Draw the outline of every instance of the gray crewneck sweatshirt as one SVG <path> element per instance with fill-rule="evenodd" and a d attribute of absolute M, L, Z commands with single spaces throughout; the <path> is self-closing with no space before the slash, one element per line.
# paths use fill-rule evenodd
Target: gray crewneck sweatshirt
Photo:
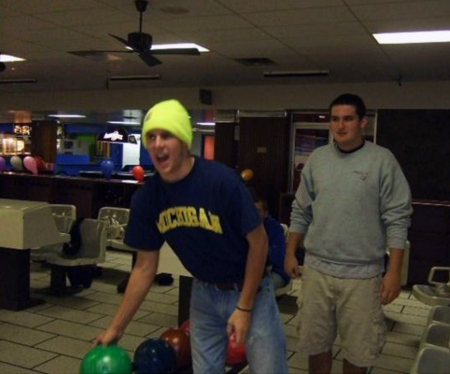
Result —
<path fill-rule="evenodd" d="M 336 276 L 362 278 L 377 275 L 383 270 L 382 261 L 388 247 L 404 249 L 412 211 L 410 189 L 398 162 L 389 150 L 367 141 L 362 148 L 352 153 L 343 153 L 333 144 L 326 145 L 315 150 L 309 158 L 302 172 L 301 183 L 296 193 L 292 208 L 290 232 L 306 233 L 304 244 L 306 250 L 306 263 L 320 271 Z"/>

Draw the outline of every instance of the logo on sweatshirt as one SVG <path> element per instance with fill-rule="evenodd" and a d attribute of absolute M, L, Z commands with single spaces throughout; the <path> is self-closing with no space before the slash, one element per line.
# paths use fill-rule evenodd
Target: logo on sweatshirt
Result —
<path fill-rule="evenodd" d="M 364 181 L 366 180 L 369 175 L 369 172 L 358 171 L 354 171 L 354 173 L 358 174 L 361 180 Z"/>
<path fill-rule="evenodd" d="M 219 234 L 223 234 L 223 230 L 221 224 L 219 216 L 214 214 L 213 213 L 202 208 L 198 208 L 189 206 L 178 206 L 176 207 L 172 207 L 165 210 L 160 213 L 157 225 L 160 232 L 163 233 L 178 227 L 199 227 Z"/>

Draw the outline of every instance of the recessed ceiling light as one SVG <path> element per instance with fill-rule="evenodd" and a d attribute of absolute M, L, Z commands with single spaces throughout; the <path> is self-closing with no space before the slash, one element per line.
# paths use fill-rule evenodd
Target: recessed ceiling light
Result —
<path fill-rule="evenodd" d="M 435 43 L 450 42 L 450 30 L 443 30 L 439 31 L 424 31 L 406 32 L 384 33 L 378 33 L 373 35 L 379 44 L 402 44 L 425 43 Z"/>
<path fill-rule="evenodd" d="M 136 125 L 140 125 L 140 122 L 134 121 L 107 121 L 107 123 L 112 124 L 119 124 Z"/>
<path fill-rule="evenodd" d="M 0 62 L 16 62 L 27 61 L 23 58 L 22 58 L 10 55 L 0 53 Z"/>
<path fill-rule="evenodd" d="M 73 114 L 50 114 L 52 115 L 48 115 L 48 117 L 61 118 L 83 118 L 87 117 L 85 115 Z"/>

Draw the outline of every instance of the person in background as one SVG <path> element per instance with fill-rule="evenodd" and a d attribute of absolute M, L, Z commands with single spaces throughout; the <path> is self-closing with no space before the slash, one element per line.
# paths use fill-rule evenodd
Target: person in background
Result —
<path fill-rule="evenodd" d="M 284 269 L 284 264 L 286 249 L 286 237 L 283 228 L 280 223 L 269 214 L 267 201 L 263 199 L 256 199 L 255 205 L 261 218 L 268 237 L 269 243 L 268 261 L 271 266 L 270 272 L 274 283 L 275 290 L 285 286 L 289 283 L 291 279 Z"/>
<path fill-rule="evenodd" d="M 98 344 L 107 345 L 118 341 L 147 294 L 157 271 L 160 248 L 166 240 L 184 266 L 194 277 L 190 304 L 191 342 L 194 374 L 224 373 L 230 334 L 236 333 L 236 344 L 245 343 L 248 362 L 252 373 L 287 373 L 286 342 L 274 294 L 273 285 L 265 271 L 268 248 L 266 234 L 250 195 L 240 177 L 232 170 L 219 163 L 192 156 L 190 150 L 193 135 L 189 115 L 185 108 L 177 100 L 168 100 L 159 103 L 149 110 L 144 119 L 141 140 L 148 150 L 157 172 L 133 195 L 130 216 L 124 240 L 127 245 L 138 249 L 137 260 L 121 303 L 110 326 L 95 339 Z"/>
<path fill-rule="evenodd" d="M 412 212 L 410 188 L 398 163 L 389 150 L 364 140 L 363 131 L 367 124 L 365 104 L 361 98 L 352 94 L 342 94 L 330 104 L 330 126 L 335 143 L 317 148 L 311 155 L 302 171 L 301 181 L 292 204 L 291 223 L 284 269 L 292 278 L 299 277 L 298 262 L 294 253 L 303 239 L 306 252 L 303 270 L 301 275 L 302 283 L 299 299 L 299 351 L 309 355 L 309 373 L 330 373 L 332 364 L 332 346 L 338 331 L 341 340 L 344 373 L 366 373 L 368 367 L 373 364 L 384 344 L 386 329 L 382 306 L 390 303 L 400 294 L 402 259 Z M 389 248 L 390 262 L 387 271 L 383 277 L 385 248 Z"/>

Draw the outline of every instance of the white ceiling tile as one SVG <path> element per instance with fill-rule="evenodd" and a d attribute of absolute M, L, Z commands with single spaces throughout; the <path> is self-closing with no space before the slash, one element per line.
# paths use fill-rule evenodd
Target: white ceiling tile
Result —
<path fill-rule="evenodd" d="M 415 19 L 384 20 L 370 21 L 364 22 L 364 25 L 368 31 L 372 33 L 391 32 L 416 31 L 439 30 L 446 30 L 450 29 L 450 14 L 448 17 L 432 18 L 421 19 L 413 18 Z"/>
<path fill-rule="evenodd" d="M 308 48 L 313 48 L 334 49 L 332 50 L 343 49 L 347 50 L 358 49 L 356 50 L 377 48 L 380 46 L 373 37 L 369 35 L 359 34 L 361 35 L 348 35 L 344 37 L 335 35 L 321 36 L 313 38 L 308 37 L 288 38 L 283 38 L 282 41 L 296 49 Z"/>
<path fill-rule="evenodd" d="M 309 24 L 313 24 L 335 22 L 354 21 L 354 16 L 343 6 L 338 7 L 320 8 L 314 8 L 298 10 L 280 11 L 261 13 L 250 13 L 245 15 L 245 17 L 257 26 L 277 26 Z"/>
<path fill-rule="evenodd" d="M 81 34 L 77 32 L 66 28 L 59 27 L 57 28 L 50 28 L 33 30 L 29 30 L 22 32 L 20 36 L 23 41 L 36 42 L 46 42 L 51 41 L 56 39 L 63 40 L 67 40 L 78 39 L 86 36 Z"/>
<path fill-rule="evenodd" d="M 450 65 L 450 49 L 443 49 L 436 44 L 421 45 L 411 45 L 389 45 L 383 46 L 385 51 L 400 68 L 404 79 L 416 79 L 421 76 L 422 78 L 430 79 L 433 77 L 436 79 L 446 80 L 450 79 L 450 71 L 448 68 Z"/>
<path fill-rule="evenodd" d="M 233 58 L 265 57 L 269 53 L 296 53 L 283 44 L 275 40 L 269 39 L 264 40 L 250 41 L 223 42 L 213 43 L 210 44 L 211 50 L 225 56 Z"/>
<path fill-rule="evenodd" d="M 268 37 L 267 33 L 259 29 L 255 28 L 242 28 L 238 29 L 230 29 L 214 30 L 204 31 L 200 30 L 196 31 L 187 31 L 184 33 L 190 40 L 194 41 L 215 42 L 238 41 L 247 41 L 267 39 Z"/>
<path fill-rule="evenodd" d="M 288 10 L 323 7 L 337 6 L 342 5 L 342 0 L 284 0 L 280 1 L 268 0 L 220 0 L 220 2 L 235 11 L 241 13 L 270 12 L 268 11 Z"/>
<path fill-rule="evenodd" d="M 13 10 L 7 7 L 1 6 L 4 4 L 0 4 L 0 19 L 7 17 L 18 16 L 22 15 L 20 13 Z"/>
<path fill-rule="evenodd" d="M 66 11 L 41 14 L 37 14 L 35 17 L 61 26 L 92 25 L 120 22 L 131 22 L 137 18 L 118 10 L 108 7 L 106 8 L 94 8 L 96 9 Z"/>
<path fill-rule="evenodd" d="M 94 37 L 104 37 L 110 33 L 126 38 L 127 33 L 138 31 L 138 27 L 139 25 L 135 22 L 121 22 L 119 23 L 112 23 L 95 25 L 75 26 L 69 28 L 80 33 Z M 144 23 L 142 31 L 150 34 L 154 36 L 160 34 L 166 34 L 167 32 L 163 30 L 159 27 L 153 24 Z"/>
<path fill-rule="evenodd" d="M 398 3 L 412 1 L 410 0 L 344 0 L 347 4 L 351 5 L 355 5 L 368 4 L 377 5 L 389 3 Z M 414 1 L 420 1 L 424 2 L 429 1 L 437 1 L 435 0 L 411 0 Z"/>
<path fill-rule="evenodd" d="M 82 50 L 110 50 L 111 44 L 106 45 L 105 41 L 101 39 L 93 38 L 87 38 L 71 39 L 61 40 L 56 38 L 52 40 L 42 40 L 35 43 L 56 51 L 60 51 L 64 52 Z M 117 45 L 117 49 L 113 47 L 114 50 L 126 50 L 119 45 Z"/>
<path fill-rule="evenodd" d="M 446 0 L 440 0 L 438 1 L 411 1 L 399 3 L 373 4 L 356 6 L 352 6 L 351 8 L 359 19 L 363 21 L 384 20 L 418 19 L 420 19 L 447 16 L 450 14 L 450 1 Z"/>
<path fill-rule="evenodd" d="M 275 26 L 261 27 L 264 31 L 273 36 L 280 39 L 287 38 L 312 38 L 331 35 L 336 36 L 342 36 L 360 34 L 365 34 L 366 32 L 363 26 L 358 22 L 340 22 L 338 23 L 326 23 L 302 25 L 292 25 L 282 26 L 284 25 Z"/>
<path fill-rule="evenodd" d="M 42 46 L 29 42 L 24 42 L 13 39 L 6 42 L 2 42 L 1 48 L 3 53 L 11 54 L 23 58 L 27 58 L 28 53 L 35 52 L 49 51 L 49 48 Z"/>
<path fill-rule="evenodd" d="M 172 1 L 163 0 L 161 1 L 151 1 L 149 9 L 149 13 L 165 18 L 170 18 L 175 19 L 183 17 L 190 17 L 211 16 L 231 14 L 233 13 L 219 2 L 212 0 L 205 0 L 201 1 L 195 0 L 188 1 L 184 0 L 170 0 Z M 189 13 L 178 15 L 169 13 L 162 11 L 166 8 L 183 8 L 189 10 Z"/>
<path fill-rule="evenodd" d="M 177 19 L 189 17 L 207 16 L 231 14 L 232 12 L 218 2 L 214 0 L 150 0 L 145 13 L 144 14 L 144 19 L 150 20 L 159 19 Z M 137 18 L 139 14 L 132 1 L 116 0 L 96 0 L 100 2 L 118 9 L 126 11 L 128 13 L 135 13 Z M 187 13 L 179 14 L 168 13 L 163 10 L 165 8 L 180 8 L 188 11 Z"/>
<path fill-rule="evenodd" d="M 51 12 L 72 10 L 77 9 L 85 9 L 97 7 L 100 5 L 94 0 L 30 0 L 1 0 L 1 4 L 13 10 L 26 14 L 34 14 L 47 13 Z"/>
<path fill-rule="evenodd" d="M 22 16 L 20 17 L 10 17 L 2 19 L 0 23 L 0 35 L 4 35 L 18 37 L 20 38 L 23 34 L 29 32 L 30 30 L 34 30 L 50 28 L 55 28 L 56 26 L 54 24 L 28 16 Z"/>
<path fill-rule="evenodd" d="M 189 18 L 181 20 L 176 20 L 158 21 L 157 25 L 166 30 L 175 33 L 187 31 L 202 31 L 226 29 L 241 28 L 246 28 L 252 26 L 240 17 L 235 15 L 226 15 L 224 16 L 198 17 L 194 18 Z"/>

